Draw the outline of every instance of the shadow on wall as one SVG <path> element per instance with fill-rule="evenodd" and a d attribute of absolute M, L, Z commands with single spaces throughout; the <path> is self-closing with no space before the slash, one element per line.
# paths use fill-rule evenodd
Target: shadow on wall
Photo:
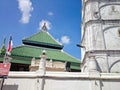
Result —
<path fill-rule="evenodd" d="M 3 90 L 18 90 L 18 85 L 4 85 L 3 88 Z"/>

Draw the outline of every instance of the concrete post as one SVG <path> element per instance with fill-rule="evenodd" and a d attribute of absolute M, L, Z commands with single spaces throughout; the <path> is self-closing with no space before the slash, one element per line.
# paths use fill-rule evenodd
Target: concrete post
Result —
<path fill-rule="evenodd" d="M 39 71 L 44 74 L 45 74 L 46 70 L 46 52 L 47 51 L 43 50 L 42 55 L 40 61 L 39 68 L 38 72 Z"/>
<path fill-rule="evenodd" d="M 95 60 L 95 56 L 94 55 L 90 55 L 89 58 L 89 77 L 93 78 L 98 77 L 96 78 L 100 78 L 100 74 L 97 68 L 97 61 Z M 101 80 L 97 80 L 93 79 L 95 80 L 91 80 L 90 85 L 91 83 L 91 89 L 89 90 L 101 90 Z"/>
<path fill-rule="evenodd" d="M 35 58 L 32 58 L 31 62 L 31 66 L 35 66 Z"/>
<path fill-rule="evenodd" d="M 89 72 L 96 72 L 97 70 L 97 64 L 95 58 L 95 56 L 89 56 Z"/>
<path fill-rule="evenodd" d="M 37 72 L 39 75 L 44 76 L 40 78 L 42 79 L 40 81 L 40 79 L 37 81 L 42 83 L 39 84 L 38 82 L 38 87 L 37 90 L 44 90 L 45 80 L 44 75 L 45 77 L 46 71 L 46 52 L 47 51 L 43 50 L 42 54 L 39 65 L 39 68 Z"/>

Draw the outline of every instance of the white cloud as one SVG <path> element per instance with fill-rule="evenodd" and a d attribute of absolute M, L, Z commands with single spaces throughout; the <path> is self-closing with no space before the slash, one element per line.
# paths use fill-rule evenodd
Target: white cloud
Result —
<path fill-rule="evenodd" d="M 39 22 L 39 30 L 41 30 L 44 24 L 45 22 L 46 24 L 47 30 L 50 30 L 51 28 L 51 23 L 50 22 L 46 20 L 43 20 Z"/>
<path fill-rule="evenodd" d="M 67 36 L 62 36 L 61 39 L 61 43 L 64 44 L 69 44 L 70 42 L 70 38 Z"/>
<path fill-rule="evenodd" d="M 50 16 L 53 16 L 54 15 L 53 12 L 48 12 L 49 17 Z"/>
<path fill-rule="evenodd" d="M 29 23 L 29 22 L 31 15 L 32 10 L 33 12 L 32 2 L 29 0 L 18 0 L 18 3 L 19 7 L 18 7 L 20 10 L 22 14 L 22 16 L 20 20 L 20 22 L 24 24 Z"/>

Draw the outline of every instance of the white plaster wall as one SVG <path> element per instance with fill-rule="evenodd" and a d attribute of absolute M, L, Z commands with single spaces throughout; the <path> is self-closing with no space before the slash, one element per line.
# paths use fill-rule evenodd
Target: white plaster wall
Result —
<path fill-rule="evenodd" d="M 111 72 L 118 73 L 120 72 L 120 55 L 119 54 L 117 55 L 113 55 L 115 54 L 108 56 L 109 68 L 110 73 Z"/>
<path fill-rule="evenodd" d="M 99 0 L 95 0 L 97 1 L 93 1 L 83 2 L 85 3 L 83 7 L 85 7 L 84 11 L 83 9 L 84 16 L 83 14 L 84 19 L 83 17 L 83 22 L 85 22 L 85 23 L 91 20 L 97 20 L 101 18 L 101 19 L 106 20 L 112 20 L 117 19 L 115 20 L 120 19 L 120 8 L 119 10 L 120 6 L 120 2 L 118 1 L 119 2 L 115 2 L 105 1 L 107 0 L 100 1 L 100 2 L 99 4 Z"/>
<path fill-rule="evenodd" d="M 6 79 L 5 80 L 3 88 L 3 90 L 119 90 L 120 82 L 120 74 L 114 73 L 115 74 L 105 73 L 80 73 L 62 72 L 46 72 L 46 73 L 43 77 L 42 74 L 39 72 L 10 72 L 8 78 Z"/>
<path fill-rule="evenodd" d="M 95 57 L 95 58 L 97 62 L 97 67 L 98 71 L 103 72 L 103 73 L 108 72 L 108 68 L 109 68 L 106 54 L 102 55 L 99 55 Z"/>
<path fill-rule="evenodd" d="M 5 80 L 3 88 L 3 90 L 69 90 L 67 89 L 72 90 L 79 90 L 81 88 L 85 89 L 83 90 L 88 90 L 90 88 L 90 84 L 89 80 L 83 78 L 79 79 L 80 76 L 83 77 L 87 75 L 83 74 L 79 75 L 79 73 L 75 73 L 59 72 L 47 72 L 46 75 L 45 74 L 43 78 L 43 74 L 39 72 L 33 72 L 35 73 L 31 72 L 10 72 L 9 75 L 10 76 L 6 79 Z"/>
<path fill-rule="evenodd" d="M 80 79 L 82 80 L 78 79 L 80 80 L 74 78 L 73 80 L 71 79 L 46 79 L 45 89 L 43 90 L 80 90 L 81 89 L 85 90 L 89 90 L 90 86 L 89 84 L 89 80 L 84 80 Z"/>
<path fill-rule="evenodd" d="M 85 48 L 80 50 L 82 50 L 82 71 L 85 72 L 89 72 L 89 61 L 90 63 L 89 57 L 91 57 L 91 55 L 95 56 L 95 60 L 98 62 L 96 62 L 98 71 L 100 72 L 104 72 L 119 73 L 120 71 L 120 61 L 119 63 L 120 58 L 120 54 L 117 54 L 118 51 L 119 53 L 120 47 L 120 0 L 111 0 L 113 1 L 107 0 L 89 0 L 85 1 L 87 2 L 83 1 L 83 14 L 84 14 L 82 26 L 83 32 L 84 30 L 82 39 L 83 37 L 81 44 L 86 47 Z M 98 50 L 98 54 L 97 52 Z M 112 53 L 113 52 L 115 53 Z M 94 54 L 91 54 L 92 53 Z"/>
<path fill-rule="evenodd" d="M 120 50 L 120 34 L 119 33 L 120 27 L 111 27 L 105 30 L 104 31 L 104 35 L 106 47 L 107 50 Z"/>
<path fill-rule="evenodd" d="M 119 88 L 120 84 L 120 80 L 102 80 L 102 84 L 101 82 L 102 86 L 102 90 L 120 90 L 120 86 Z"/>
<path fill-rule="evenodd" d="M 114 4 L 112 6 L 112 4 L 101 7 L 100 10 L 101 18 L 104 20 L 109 20 L 116 19 L 120 19 L 120 11 L 119 7 L 120 9 L 120 4 L 118 3 Z M 119 5 L 118 6 L 118 4 L 119 4 Z"/>
<path fill-rule="evenodd" d="M 36 90 L 36 79 L 34 78 L 35 79 L 27 78 L 9 78 L 7 79 L 6 79 L 4 83 L 3 90 Z"/>
<path fill-rule="evenodd" d="M 85 39 L 83 39 L 87 41 L 85 41 L 86 43 L 86 51 L 95 50 L 104 50 L 105 48 L 104 40 L 103 31 L 101 25 L 102 24 L 91 24 L 86 27 Z"/>
<path fill-rule="evenodd" d="M 98 3 L 100 2 L 96 1 L 92 2 L 93 1 L 89 2 L 88 2 L 84 5 L 86 5 L 85 8 L 86 9 L 82 12 L 86 12 L 84 13 L 85 17 L 83 19 L 85 20 L 82 22 L 86 22 L 85 23 L 91 20 L 96 20 L 100 18 L 99 11 L 99 4 Z"/>
<path fill-rule="evenodd" d="M 89 21 L 92 17 L 91 9 L 91 5 L 92 3 L 88 4 L 87 4 L 85 8 L 85 12 L 84 10 L 85 13 L 84 16 L 85 14 L 84 21 L 85 22 Z M 88 15 L 89 15 L 89 16 L 88 17 Z"/>
<path fill-rule="evenodd" d="M 107 73 L 120 73 L 120 54 L 118 50 L 118 52 L 113 50 L 109 51 L 103 51 L 105 50 L 102 51 L 98 50 L 97 52 L 97 50 L 93 52 L 92 55 L 95 56 L 95 60 L 97 68 L 96 68 L 98 72 Z M 83 62 L 82 65 L 83 65 L 81 69 L 83 73 L 84 72 L 89 72 L 89 68 L 94 65 L 89 66 L 90 58 L 88 57 L 89 53 L 87 53 L 86 57 L 85 57 Z"/>
<path fill-rule="evenodd" d="M 112 24 L 108 23 L 104 24 L 105 25 L 98 23 L 100 24 L 91 24 L 86 27 L 84 41 L 82 42 L 85 42 L 86 51 L 95 50 L 120 50 L 120 42 L 119 44 L 120 40 L 120 36 L 119 32 L 120 28 L 119 23 L 115 25 L 111 23 Z"/>

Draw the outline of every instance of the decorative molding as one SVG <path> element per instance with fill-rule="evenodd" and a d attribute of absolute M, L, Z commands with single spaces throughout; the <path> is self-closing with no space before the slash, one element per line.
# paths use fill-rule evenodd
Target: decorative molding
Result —
<path fill-rule="evenodd" d="M 88 80 L 92 79 L 90 80 L 94 79 L 93 80 L 95 79 L 100 80 L 98 79 L 103 80 L 120 80 L 120 74 L 118 73 L 100 73 L 100 77 L 99 78 L 96 74 L 94 77 L 89 77 L 89 73 L 78 73 L 64 72 L 45 72 L 47 73 L 43 76 L 41 73 L 37 72 L 9 72 L 8 79 L 11 78 L 28 78 L 32 79 L 37 78 L 44 78 L 42 77 L 46 78 L 57 79 L 57 78 L 64 79 L 79 79 L 77 80 L 82 79 L 90 79 Z"/>

